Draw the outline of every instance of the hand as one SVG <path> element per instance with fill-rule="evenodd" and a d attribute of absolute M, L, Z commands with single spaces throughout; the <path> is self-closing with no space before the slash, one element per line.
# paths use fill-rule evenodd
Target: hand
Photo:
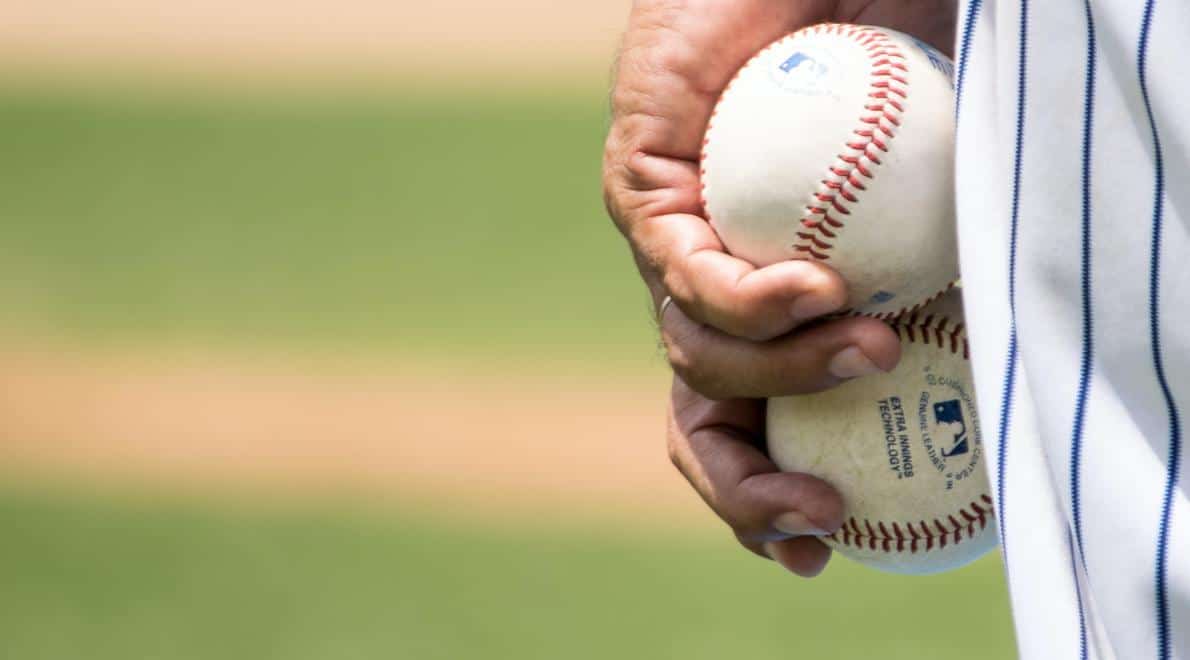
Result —
<path fill-rule="evenodd" d="M 754 397 L 815 391 L 854 376 L 891 368 L 897 361 L 899 348 L 894 334 L 881 324 L 855 319 L 834 324 L 831 341 L 812 341 L 797 334 L 774 343 L 765 341 L 784 336 L 801 324 L 842 307 L 846 298 L 845 283 L 830 268 L 808 261 L 788 261 L 760 269 L 727 254 L 702 213 L 699 197 L 698 161 L 703 132 L 719 94 L 736 70 L 759 48 L 793 30 L 822 21 L 874 23 L 911 32 L 949 50 L 954 24 L 955 2 L 935 0 L 637 0 L 633 8 L 617 68 L 619 76 L 612 95 L 613 123 L 605 146 L 604 191 L 609 212 L 631 244 L 640 271 L 657 305 L 668 294 L 690 324 L 679 323 L 668 313 L 661 330 L 672 367 L 691 387 L 712 398 Z"/>
<path fill-rule="evenodd" d="M 612 96 L 613 120 L 604 156 L 604 194 L 609 212 L 628 241 L 656 306 L 668 294 L 675 300 L 660 320 L 662 335 L 675 375 L 669 439 L 673 461 L 746 547 L 806 576 L 820 571 L 830 552 L 810 536 L 833 531 L 842 512 L 838 495 L 829 486 L 808 476 L 780 474 L 763 452 L 764 403 L 753 398 L 818 391 L 850 378 L 893 368 L 899 358 L 899 342 L 886 325 L 866 319 L 843 319 L 798 330 L 805 323 L 840 308 L 846 299 L 845 284 L 831 269 L 806 261 L 790 261 L 759 269 L 728 255 L 703 216 L 699 198 L 698 160 L 703 131 L 720 92 L 737 69 L 759 48 L 787 33 L 818 22 L 833 21 L 881 25 L 911 33 L 950 53 L 957 9 L 953 0 L 636 0 L 617 69 L 618 79 Z"/>

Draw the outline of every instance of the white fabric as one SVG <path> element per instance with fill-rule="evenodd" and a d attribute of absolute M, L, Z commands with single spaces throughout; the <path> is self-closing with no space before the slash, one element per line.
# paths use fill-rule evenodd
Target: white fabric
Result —
<path fill-rule="evenodd" d="M 958 62 L 957 192 L 960 253 L 973 362 L 1021 657 L 1030 660 L 1075 658 L 1136 660 L 1190 658 L 1190 519 L 1184 425 L 1190 410 L 1190 261 L 1190 124 L 1181 119 L 1190 104 L 1190 85 L 1184 41 L 1190 34 L 1190 5 L 1176 2 L 1044 0 L 1006 2 L 965 0 L 960 11 Z M 1154 120 L 1151 125 L 1141 87 L 1145 80 Z"/>

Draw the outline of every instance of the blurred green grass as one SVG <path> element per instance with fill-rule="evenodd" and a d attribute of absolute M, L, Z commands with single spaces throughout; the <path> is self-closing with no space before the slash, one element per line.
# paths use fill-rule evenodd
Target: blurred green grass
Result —
<path fill-rule="evenodd" d="M 132 499 L 126 497 L 51 497 L 7 487 L 0 492 L 0 524 L 6 539 L 0 546 L 0 656 L 30 660 L 69 658 L 243 659 L 462 658 L 683 658 L 772 658 L 1003 659 L 1015 653 L 997 559 L 989 558 L 954 574 L 913 578 L 889 576 L 837 560 L 823 577 L 807 582 L 781 573 L 773 564 L 746 557 L 725 534 L 643 533 L 607 525 L 539 524 L 511 518 L 472 524 L 431 521 L 417 515 L 280 509 L 215 509 L 197 501 Z"/>
<path fill-rule="evenodd" d="M 627 250 L 603 211 L 599 180 L 606 102 L 599 94 L 581 91 L 486 92 L 422 91 L 401 96 L 238 93 L 229 97 L 137 92 L 104 93 L 9 85 L 0 89 L 0 261 L 0 298 L 7 326 L 95 342 L 201 342 L 435 353 L 562 355 L 596 351 L 601 359 L 649 354 L 652 339 L 646 299 Z"/>
<path fill-rule="evenodd" d="M 274 97 L 261 93 L 225 98 L 4 87 L 0 97 L 0 327 L 96 343 L 119 342 L 141 347 L 177 342 L 474 356 L 555 356 L 600 363 L 654 354 L 646 299 L 621 240 L 603 214 L 598 183 L 605 102 L 587 92 L 438 92 L 389 97 Z M 574 521 L 493 520 L 481 525 L 405 510 L 366 516 L 334 511 L 253 512 L 173 501 L 112 498 L 47 485 L 27 490 L 0 489 L 0 656 L 18 658 L 554 658 L 660 657 L 1003 658 L 1013 653 L 1000 565 L 992 558 L 954 575 L 898 579 L 837 561 L 823 578 L 803 583 L 749 557 L 714 528 L 702 534 L 652 533 Z"/>

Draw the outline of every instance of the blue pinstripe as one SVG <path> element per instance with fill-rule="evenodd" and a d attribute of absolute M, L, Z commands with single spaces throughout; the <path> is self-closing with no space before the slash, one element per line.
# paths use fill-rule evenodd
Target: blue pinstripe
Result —
<path fill-rule="evenodd" d="M 1081 464 L 1086 404 L 1088 399 L 1092 366 L 1094 358 L 1091 249 L 1092 243 L 1092 167 L 1096 69 L 1096 37 L 1094 20 L 1089 0 L 1084 0 L 1087 25 L 1087 47 L 1082 142 L 1081 209 L 1081 273 L 1082 343 L 1079 380 L 1071 438 L 1070 477 L 1071 511 L 1077 549 L 1080 555 L 1084 553 L 1081 511 Z"/>
<path fill-rule="evenodd" d="M 1074 583 L 1079 605 L 1078 611 L 1080 634 L 1079 653 L 1080 660 L 1087 660 L 1088 656 L 1088 641 L 1086 631 L 1086 620 L 1084 608 L 1082 606 L 1082 596 L 1081 587 L 1077 577 L 1078 567 L 1076 560 L 1076 552 L 1073 541 L 1068 532 L 1068 547 L 1071 557 L 1071 569 L 1074 576 Z"/>
<path fill-rule="evenodd" d="M 982 6 L 982 0 L 970 0 L 963 21 L 958 56 L 958 62 L 956 74 L 956 100 L 955 111 L 957 124 L 966 77 L 967 66 L 969 59 L 969 50 L 975 25 Z"/>
<path fill-rule="evenodd" d="M 1007 533 L 1005 523 L 1007 504 L 1005 497 L 1006 470 L 1008 438 L 1016 387 L 1016 376 L 1018 365 L 1018 341 L 1016 315 L 1017 249 L 1018 245 L 1020 193 L 1025 125 L 1025 115 L 1027 104 L 1028 0 L 1021 0 L 1018 48 L 1017 99 L 1011 203 L 1008 275 L 1008 293 L 1010 313 L 1009 341 L 1006 355 L 998 434 L 996 486 L 1000 520 L 999 528 L 1001 544 L 1005 551 L 1005 563 L 1007 567 Z"/>
<path fill-rule="evenodd" d="M 1087 29 L 1087 53 L 1082 140 L 1081 223 L 1081 268 L 1082 344 L 1079 381 L 1072 432 L 1070 454 L 1070 479 L 1071 513 L 1078 557 L 1085 557 L 1081 509 L 1081 467 L 1084 427 L 1094 353 L 1093 329 L 1094 325 L 1092 293 L 1092 264 L 1091 257 L 1093 212 L 1091 195 L 1092 183 L 1093 134 L 1096 84 L 1097 44 L 1094 16 L 1089 0 L 1083 0 Z M 1087 659 L 1087 636 L 1084 607 L 1080 592 L 1078 605 L 1080 621 L 1080 658 Z M 1074 566 L 1075 580 L 1077 585 L 1077 566 Z"/>
<path fill-rule="evenodd" d="M 1163 208 L 1165 181 L 1164 161 L 1160 137 L 1152 108 L 1147 79 L 1147 58 L 1155 0 L 1148 0 L 1145 5 L 1138 47 L 1137 71 L 1140 88 L 1150 128 L 1154 152 L 1154 188 L 1150 264 L 1149 323 L 1153 368 L 1164 398 L 1169 426 L 1169 440 L 1167 472 L 1156 551 L 1155 591 L 1157 658 L 1163 660 L 1171 659 L 1171 638 L 1170 615 L 1167 586 L 1168 548 L 1173 496 L 1178 481 L 1181 452 L 1181 436 L 1180 415 L 1165 374 L 1161 343 L 1159 302 L 1160 292 L 1161 243 L 1164 217 Z"/>

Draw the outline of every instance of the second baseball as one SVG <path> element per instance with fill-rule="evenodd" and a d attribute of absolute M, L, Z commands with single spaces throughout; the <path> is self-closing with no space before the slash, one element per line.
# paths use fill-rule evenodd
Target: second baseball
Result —
<path fill-rule="evenodd" d="M 865 564 L 893 572 L 915 574 L 940 572 L 966 564 L 988 552 L 997 542 L 985 452 L 968 357 L 960 290 L 956 288 L 926 307 L 889 323 L 903 341 L 902 363 L 892 372 L 850 381 L 823 393 L 770 399 L 768 406 L 767 434 L 769 454 L 782 470 L 807 473 L 823 479 L 838 489 L 845 503 L 844 527 L 823 541 L 843 554 Z"/>

